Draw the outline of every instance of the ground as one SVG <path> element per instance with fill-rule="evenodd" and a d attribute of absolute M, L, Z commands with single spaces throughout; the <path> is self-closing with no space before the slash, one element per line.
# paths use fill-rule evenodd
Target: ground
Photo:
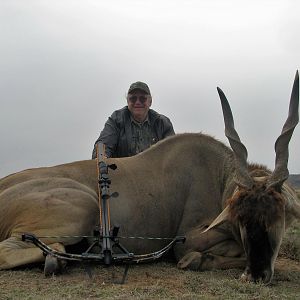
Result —
<path fill-rule="evenodd" d="M 280 299 L 300 299 L 300 222 L 296 222 L 287 232 L 280 251 L 280 255 L 276 262 L 274 277 L 270 285 L 259 284 L 241 282 L 240 277 L 242 270 L 235 269 L 231 270 L 202 272 L 186 271 L 177 269 L 175 263 L 162 261 L 151 264 L 130 266 L 125 284 L 118 284 L 124 272 L 124 266 L 114 266 L 107 268 L 97 265 L 91 266 L 92 276 L 91 280 L 83 265 L 79 264 L 68 265 L 64 274 L 45 278 L 43 274 L 43 266 L 10 270 L 0 271 L 0 300 L 7 299 L 37 300 L 64 299 L 193 299 Z"/>
<path fill-rule="evenodd" d="M 241 282 L 239 278 L 242 270 L 234 270 L 199 272 L 178 270 L 173 263 L 160 262 L 147 265 L 136 265 L 129 268 L 125 284 L 116 283 L 122 278 L 124 266 L 115 266 L 107 268 L 92 266 L 92 279 L 90 279 L 83 266 L 77 264 L 68 267 L 65 274 L 44 278 L 42 269 L 37 267 L 16 270 L 0 271 L 0 299 L 101 299 L 228 299 L 270 299 L 299 299 L 300 291 L 300 262 L 282 257 L 277 259 L 274 278 L 271 285 L 247 283 Z"/>

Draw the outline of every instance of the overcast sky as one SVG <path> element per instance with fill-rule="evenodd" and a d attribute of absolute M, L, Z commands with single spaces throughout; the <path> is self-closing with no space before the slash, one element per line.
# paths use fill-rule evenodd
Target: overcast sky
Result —
<path fill-rule="evenodd" d="M 296 70 L 300 68 L 300 0 L 269 1 L 265 0 L 180 0 L 115 0 L 104 1 L 96 0 L 0 0 L 0 141 L 0 177 L 31 167 L 48 166 L 91 158 L 93 145 L 109 115 L 126 104 L 125 95 L 131 83 L 139 80 L 148 83 L 153 96 L 153 109 L 168 116 L 172 121 L 176 132 L 205 132 L 228 144 L 225 137 L 221 107 L 216 88 L 218 85 L 224 91 L 230 103 L 235 119 L 235 125 L 241 139 L 247 148 L 250 162 L 262 163 L 273 169 L 275 159 L 274 144 L 286 119 L 292 86 Z M 300 129 L 296 128 L 290 144 L 289 170 L 291 174 L 300 172 Z"/>

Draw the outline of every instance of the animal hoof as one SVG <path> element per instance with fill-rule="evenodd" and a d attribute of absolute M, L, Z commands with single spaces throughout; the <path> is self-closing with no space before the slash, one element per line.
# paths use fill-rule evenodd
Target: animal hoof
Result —
<path fill-rule="evenodd" d="M 199 271 L 210 270 L 214 269 L 214 258 L 212 255 L 208 254 L 207 253 L 203 254 L 199 252 L 190 252 L 181 259 L 177 264 L 178 268 L 184 269 L 197 270 Z"/>
<path fill-rule="evenodd" d="M 200 263 L 201 265 L 202 255 L 198 252 L 191 252 L 186 255 L 178 262 L 177 267 L 181 269 L 188 269 L 195 270 L 199 269 Z"/>
<path fill-rule="evenodd" d="M 44 270 L 44 274 L 46 277 L 51 275 L 56 274 L 58 273 L 60 269 L 59 262 L 57 258 L 49 254 L 46 256 Z"/>

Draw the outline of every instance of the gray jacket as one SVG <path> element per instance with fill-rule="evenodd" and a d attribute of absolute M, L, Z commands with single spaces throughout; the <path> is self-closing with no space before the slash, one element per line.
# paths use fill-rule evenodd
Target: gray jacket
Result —
<path fill-rule="evenodd" d="M 135 155 L 135 154 L 131 146 L 132 136 L 131 121 L 130 112 L 127 107 L 114 111 L 105 124 L 104 128 L 101 132 L 99 137 L 96 141 L 93 149 L 92 158 L 96 158 L 96 146 L 98 142 L 104 143 L 106 147 L 106 153 L 107 157 L 125 157 Z M 162 115 L 151 109 L 149 109 L 148 116 L 151 128 L 152 134 L 152 140 L 154 145 L 158 141 L 163 139 L 168 136 L 175 134 L 171 121 L 166 116 Z"/>

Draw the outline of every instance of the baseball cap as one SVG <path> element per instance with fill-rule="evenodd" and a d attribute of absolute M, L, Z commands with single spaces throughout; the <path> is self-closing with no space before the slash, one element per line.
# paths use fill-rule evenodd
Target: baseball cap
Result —
<path fill-rule="evenodd" d="M 143 82 L 139 81 L 136 82 L 131 84 L 129 88 L 128 93 L 130 93 L 134 90 L 138 89 L 144 91 L 146 94 L 151 95 L 150 90 L 147 84 Z"/>

